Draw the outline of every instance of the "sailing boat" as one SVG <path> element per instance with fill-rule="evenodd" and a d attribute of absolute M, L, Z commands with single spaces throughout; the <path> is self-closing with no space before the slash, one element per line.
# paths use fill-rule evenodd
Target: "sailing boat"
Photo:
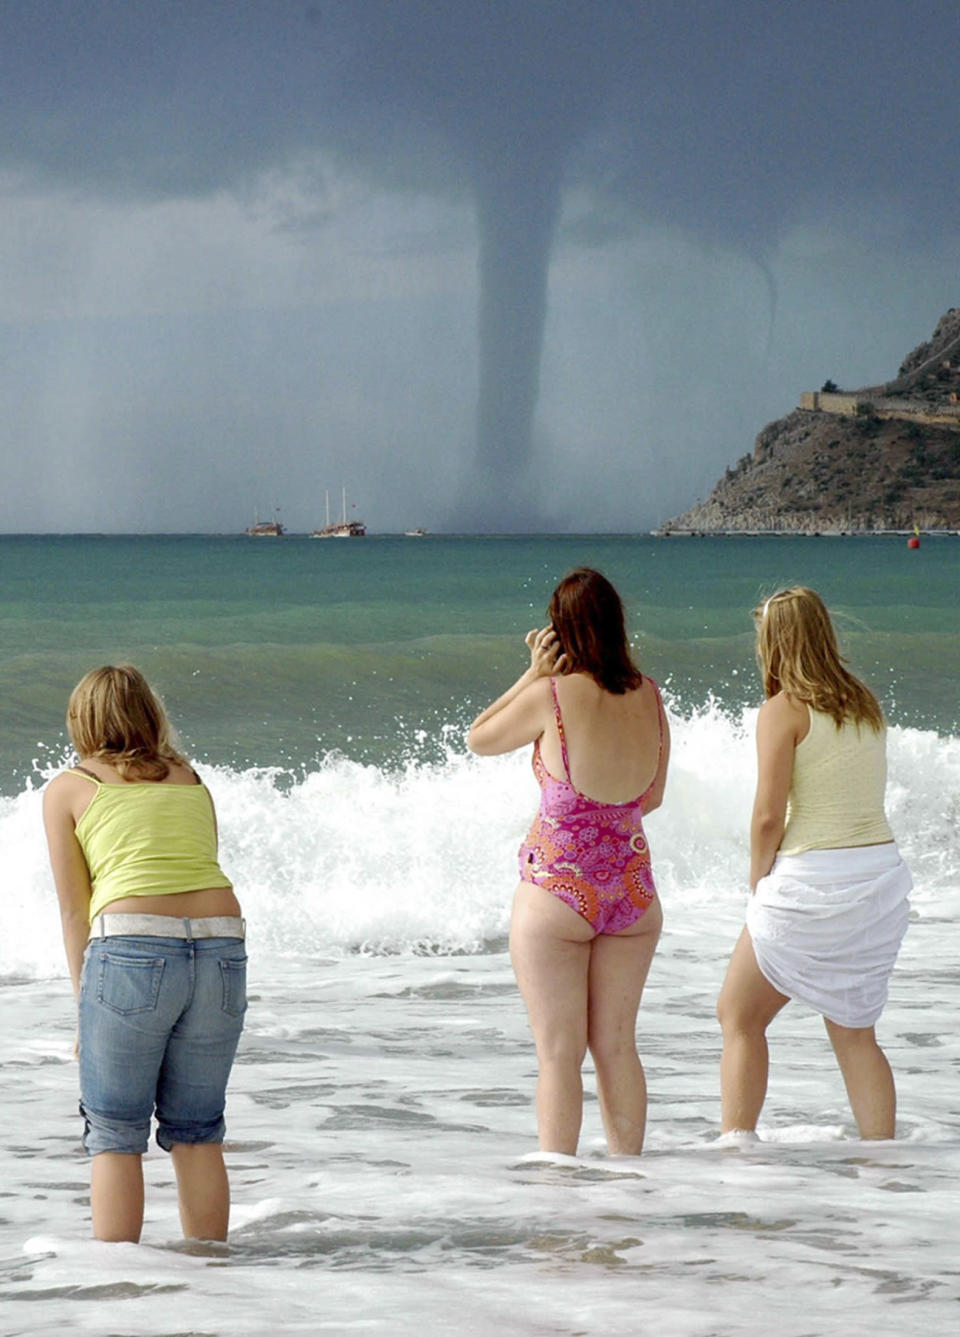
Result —
<path fill-rule="evenodd" d="M 325 509 L 326 517 L 324 526 L 318 530 L 314 530 L 311 537 L 316 538 L 345 538 L 364 537 L 366 533 L 365 525 L 358 520 L 347 520 L 347 512 L 346 487 L 342 491 L 342 521 L 330 523 L 329 492 L 325 492 Z"/>
<path fill-rule="evenodd" d="M 275 507 L 275 519 L 271 521 L 260 521 L 256 513 L 253 525 L 247 528 L 245 532 L 249 537 L 280 537 L 286 532 L 280 520 L 280 507 Z"/>

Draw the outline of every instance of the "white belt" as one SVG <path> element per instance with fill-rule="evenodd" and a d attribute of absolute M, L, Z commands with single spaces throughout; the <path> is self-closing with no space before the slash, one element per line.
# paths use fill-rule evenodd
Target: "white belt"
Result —
<path fill-rule="evenodd" d="M 192 919 L 150 914 L 120 913 L 102 913 L 93 920 L 90 927 L 90 937 L 123 936 L 154 936 L 179 939 L 224 938 L 245 939 L 245 919 L 233 916 L 211 916 Z"/>

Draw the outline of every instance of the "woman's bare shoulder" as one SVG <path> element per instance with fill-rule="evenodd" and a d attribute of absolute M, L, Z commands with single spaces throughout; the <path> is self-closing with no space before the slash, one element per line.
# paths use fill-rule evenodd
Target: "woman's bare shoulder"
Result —
<path fill-rule="evenodd" d="M 76 770 L 68 768 L 60 772 L 49 781 L 45 788 L 45 793 L 54 795 L 73 792 L 83 786 L 90 787 L 91 783 L 90 778 L 83 775 Z"/>
<path fill-rule="evenodd" d="M 760 709 L 770 715 L 806 715 L 808 709 L 807 705 L 784 691 L 780 691 L 773 696 L 765 700 Z"/>
<path fill-rule="evenodd" d="M 797 739 L 804 736 L 809 728 L 809 713 L 807 705 L 782 691 L 767 699 L 761 706 L 758 716 L 758 727 L 764 726 L 793 733 Z"/>
<path fill-rule="evenodd" d="M 555 678 L 558 703 L 564 716 L 585 713 L 589 715 L 598 709 L 603 710 L 612 697 L 590 674 L 582 672 L 572 672 Z M 552 714 L 552 699 L 549 707 Z"/>
<path fill-rule="evenodd" d="M 43 795 L 43 806 L 45 821 L 73 818 L 76 814 L 95 793 L 95 788 L 89 779 L 73 770 L 64 770 L 51 779 L 45 787 Z"/>

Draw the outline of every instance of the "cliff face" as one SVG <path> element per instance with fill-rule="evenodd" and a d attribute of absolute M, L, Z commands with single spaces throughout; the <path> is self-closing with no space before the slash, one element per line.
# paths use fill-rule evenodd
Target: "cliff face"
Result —
<path fill-rule="evenodd" d="M 914 375 L 921 369 L 939 357 L 950 360 L 949 356 L 960 342 L 960 308 L 951 308 L 940 320 L 931 340 L 920 345 L 907 356 L 899 369 L 898 380 Z M 960 366 L 960 352 L 953 363 L 954 369 Z"/>
<path fill-rule="evenodd" d="M 706 500 L 661 526 L 660 533 L 691 531 L 745 531 L 832 532 L 910 527 L 960 529 L 960 309 L 953 308 L 941 319 L 931 339 L 907 355 L 894 381 L 854 391 L 804 395 L 815 407 L 798 409 L 763 428 L 752 451 L 727 470 Z"/>

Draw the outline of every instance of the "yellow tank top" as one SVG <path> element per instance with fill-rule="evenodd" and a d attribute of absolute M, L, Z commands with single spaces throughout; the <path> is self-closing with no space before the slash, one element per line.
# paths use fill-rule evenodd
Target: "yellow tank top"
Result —
<path fill-rule="evenodd" d="M 93 894 L 90 905 L 90 922 L 110 903 L 121 898 L 161 895 L 232 886 L 218 864 L 216 831 L 212 801 L 205 785 L 181 785 L 153 782 L 131 783 L 105 783 L 81 771 L 74 771 L 96 785 L 96 794 L 76 824 L 76 834 L 90 873 Z"/>
<path fill-rule="evenodd" d="M 832 716 L 808 708 L 811 728 L 796 748 L 791 786 L 788 797 L 786 823 L 779 854 L 795 854 L 812 849 L 844 848 L 883 843 L 894 839 L 883 810 L 886 781 L 886 731 L 845 721 L 838 731 Z"/>

